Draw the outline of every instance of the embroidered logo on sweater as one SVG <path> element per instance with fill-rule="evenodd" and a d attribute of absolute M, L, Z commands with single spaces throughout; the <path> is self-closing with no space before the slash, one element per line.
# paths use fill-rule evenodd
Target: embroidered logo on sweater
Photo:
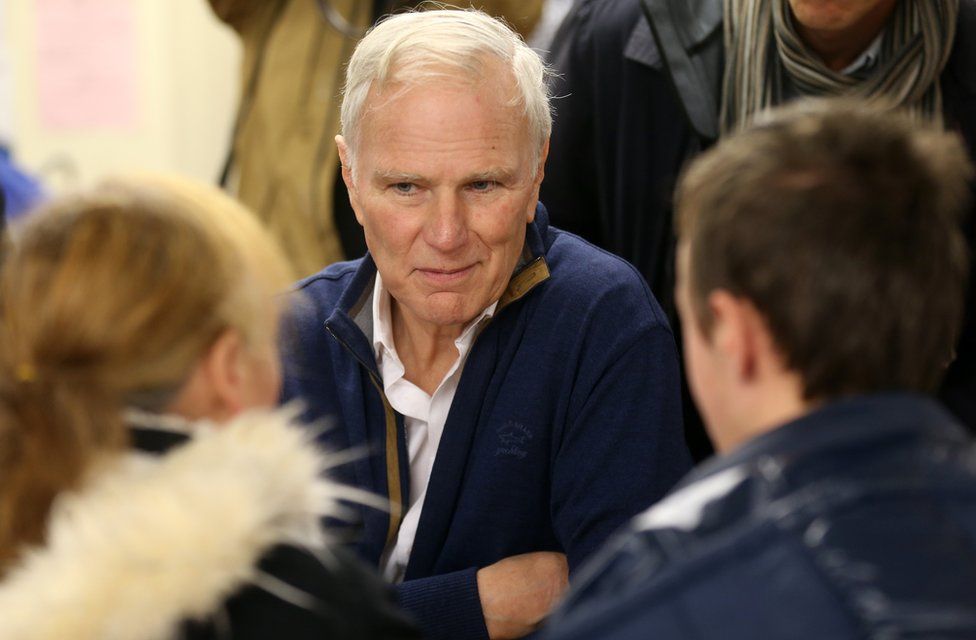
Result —
<path fill-rule="evenodd" d="M 519 459 L 523 459 L 527 454 L 526 447 L 533 437 L 532 432 L 522 424 L 511 420 L 504 423 L 497 431 L 499 445 L 495 453 L 495 457 L 511 457 Z"/>

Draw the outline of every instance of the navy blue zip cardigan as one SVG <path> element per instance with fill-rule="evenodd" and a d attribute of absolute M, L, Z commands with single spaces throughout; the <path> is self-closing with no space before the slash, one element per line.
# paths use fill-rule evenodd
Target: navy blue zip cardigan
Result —
<path fill-rule="evenodd" d="M 623 260 L 549 225 L 545 209 L 539 204 L 535 222 L 527 226 L 523 257 L 492 319 L 477 337 L 466 363 L 443 433 L 404 581 L 398 588 L 399 601 L 416 615 L 430 638 L 487 638 L 476 582 L 476 571 L 505 557 L 527 552 L 552 550 L 566 552 L 571 572 L 621 525 L 664 494 L 691 466 L 682 435 L 678 361 L 674 341 L 665 316 L 637 271 Z M 303 398 L 311 420 L 330 419 L 333 427 L 321 436 L 327 446 L 368 452 L 347 466 L 343 480 L 391 498 L 391 513 L 362 507 L 357 537 L 359 553 L 375 566 L 398 530 L 403 504 L 409 504 L 409 477 L 403 420 L 386 401 L 372 346 L 371 300 L 376 267 L 369 255 L 356 261 L 335 264 L 298 284 L 304 298 L 285 340 L 285 398 Z"/>

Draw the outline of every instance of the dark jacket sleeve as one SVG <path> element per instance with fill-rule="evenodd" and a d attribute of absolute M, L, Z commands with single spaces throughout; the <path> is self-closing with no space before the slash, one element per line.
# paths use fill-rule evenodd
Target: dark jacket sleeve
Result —
<path fill-rule="evenodd" d="M 462 571 L 407 581 L 397 586 L 397 594 L 400 604 L 417 618 L 427 640 L 479 640 L 488 638 L 477 585 L 477 568 L 470 568 Z"/>

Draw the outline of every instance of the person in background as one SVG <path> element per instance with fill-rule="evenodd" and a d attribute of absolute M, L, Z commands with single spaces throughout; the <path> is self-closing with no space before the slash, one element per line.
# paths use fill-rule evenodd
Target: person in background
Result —
<path fill-rule="evenodd" d="M 379 16 L 421 4 L 415 1 L 395 0 L 208 0 L 215 14 L 238 34 L 243 44 L 242 94 L 222 181 L 269 226 L 289 257 L 298 278 L 318 271 L 322 266 L 347 258 L 360 257 L 366 250 L 339 173 L 339 162 L 333 138 L 339 131 L 339 99 L 343 72 L 356 43 Z M 487 0 L 473 4 L 507 20 L 525 38 L 531 33 L 542 12 L 543 0 Z"/>
<path fill-rule="evenodd" d="M 0 188 L 4 206 L 0 209 L 3 219 L 3 223 L 9 223 L 19 218 L 42 203 L 47 197 L 43 187 L 38 179 L 24 171 L 14 160 L 8 147 L 0 145 Z"/>
<path fill-rule="evenodd" d="M 639 273 L 622 260 L 552 227 L 538 198 L 551 121 L 543 62 L 512 30 L 483 12 L 445 10 L 399 14 L 380 23 L 360 42 L 348 65 L 338 149 L 351 203 L 370 251 L 363 259 L 332 265 L 298 284 L 307 302 L 299 312 L 286 356 L 286 397 L 305 401 L 311 421 L 330 415 L 336 427 L 322 436 L 335 447 L 368 451 L 373 455 L 346 467 L 347 481 L 391 499 L 392 513 L 363 508 L 360 553 L 396 585 L 401 604 L 416 615 L 429 638 L 512 638 L 531 632 L 562 592 L 568 575 L 621 524 L 663 495 L 690 466 L 681 431 L 677 350 L 667 321 Z"/>
<path fill-rule="evenodd" d="M 738 130 L 767 109 L 803 97 L 847 95 L 885 103 L 962 135 L 971 157 L 976 157 L 976 0 L 593 0 L 580 0 L 554 44 L 552 60 L 559 75 L 552 91 L 563 98 L 558 104 L 542 197 L 553 213 L 553 222 L 627 259 L 641 271 L 669 316 L 673 319 L 674 243 L 671 197 L 675 180 L 684 164 L 725 134 Z M 967 292 L 967 319 L 939 396 L 973 431 L 976 426 L 976 288 Z M 686 401 L 686 427 L 694 455 L 701 459 L 711 450 L 688 397 Z M 976 246 L 976 227 L 971 216 L 962 224 L 971 249 Z"/>
<path fill-rule="evenodd" d="M 338 458 L 320 452 L 288 409 L 274 410 L 280 381 L 276 326 L 290 270 L 278 247 L 250 214 L 215 190 L 159 177 L 113 181 L 89 192 L 58 199 L 16 226 L 0 277 L 0 636 L 6 640 L 95 640 L 313 638 L 419 638 L 383 585 L 336 545 L 319 524 L 323 516 L 341 516 L 338 499 L 365 499 L 322 475 Z"/>
<path fill-rule="evenodd" d="M 976 446 L 958 421 L 928 395 L 940 382 L 960 328 L 968 253 L 959 226 L 973 172 L 960 139 L 937 128 L 855 103 L 822 100 L 799 104 L 760 120 L 754 129 L 727 137 L 693 164 L 678 187 L 678 300 L 690 386 L 720 455 L 695 470 L 666 498 L 639 517 L 585 569 L 553 623 L 546 640 L 739 639 L 974 638 L 976 628 Z"/>
<path fill-rule="evenodd" d="M 538 23 L 533 30 L 530 36 L 526 38 L 527 44 L 540 53 L 544 60 L 548 60 L 549 50 L 555 35 L 572 8 L 575 0 L 544 0 L 541 14 Z"/>

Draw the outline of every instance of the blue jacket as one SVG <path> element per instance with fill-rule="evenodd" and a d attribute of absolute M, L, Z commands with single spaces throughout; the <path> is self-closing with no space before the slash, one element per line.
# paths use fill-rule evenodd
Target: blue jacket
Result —
<path fill-rule="evenodd" d="M 728 456 L 718 457 L 695 471 L 667 498 L 634 521 L 630 532 L 619 537 L 580 573 L 567 602 L 553 618 L 546 640 L 741 639 L 976 638 L 976 448 L 953 418 L 932 401 L 911 395 L 878 395 L 838 401 L 749 442 Z"/>
<path fill-rule="evenodd" d="M 487 638 L 476 583 L 476 570 L 514 554 L 548 550 L 565 551 L 572 572 L 620 526 L 663 495 L 690 468 L 690 458 L 682 437 L 678 363 L 674 341 L 665 317 L 642 278 L 628 263 L 548 225 L 546 210 L 539 205 L 535 222 L 527 226 L 524 254 L 492 320 L 478 336 L 466 362 L 442 436 L 404 582 L 398 588 L 401 603 L 414 613 L 431 638 Z M 403 504 L 408 504 L 409 479 L 403 422 L 386 401 L 372 346 L 371 301 L 376 266 L 368 255 L 360 260 L 337 264 L 299 283 L 307 301 L 287 339 L 286 396 L 304 398 L 311 418 L 332 417 L 336 426 L 322 436 L 332 447 L 362 449 L 372 454 L 349 464 L 347 481 L 388 497 L 395 503 L 392 513 L 363 509 L 357 549 L 370 563 L 377 564 L 385 547 L 395 538 Z"/>

